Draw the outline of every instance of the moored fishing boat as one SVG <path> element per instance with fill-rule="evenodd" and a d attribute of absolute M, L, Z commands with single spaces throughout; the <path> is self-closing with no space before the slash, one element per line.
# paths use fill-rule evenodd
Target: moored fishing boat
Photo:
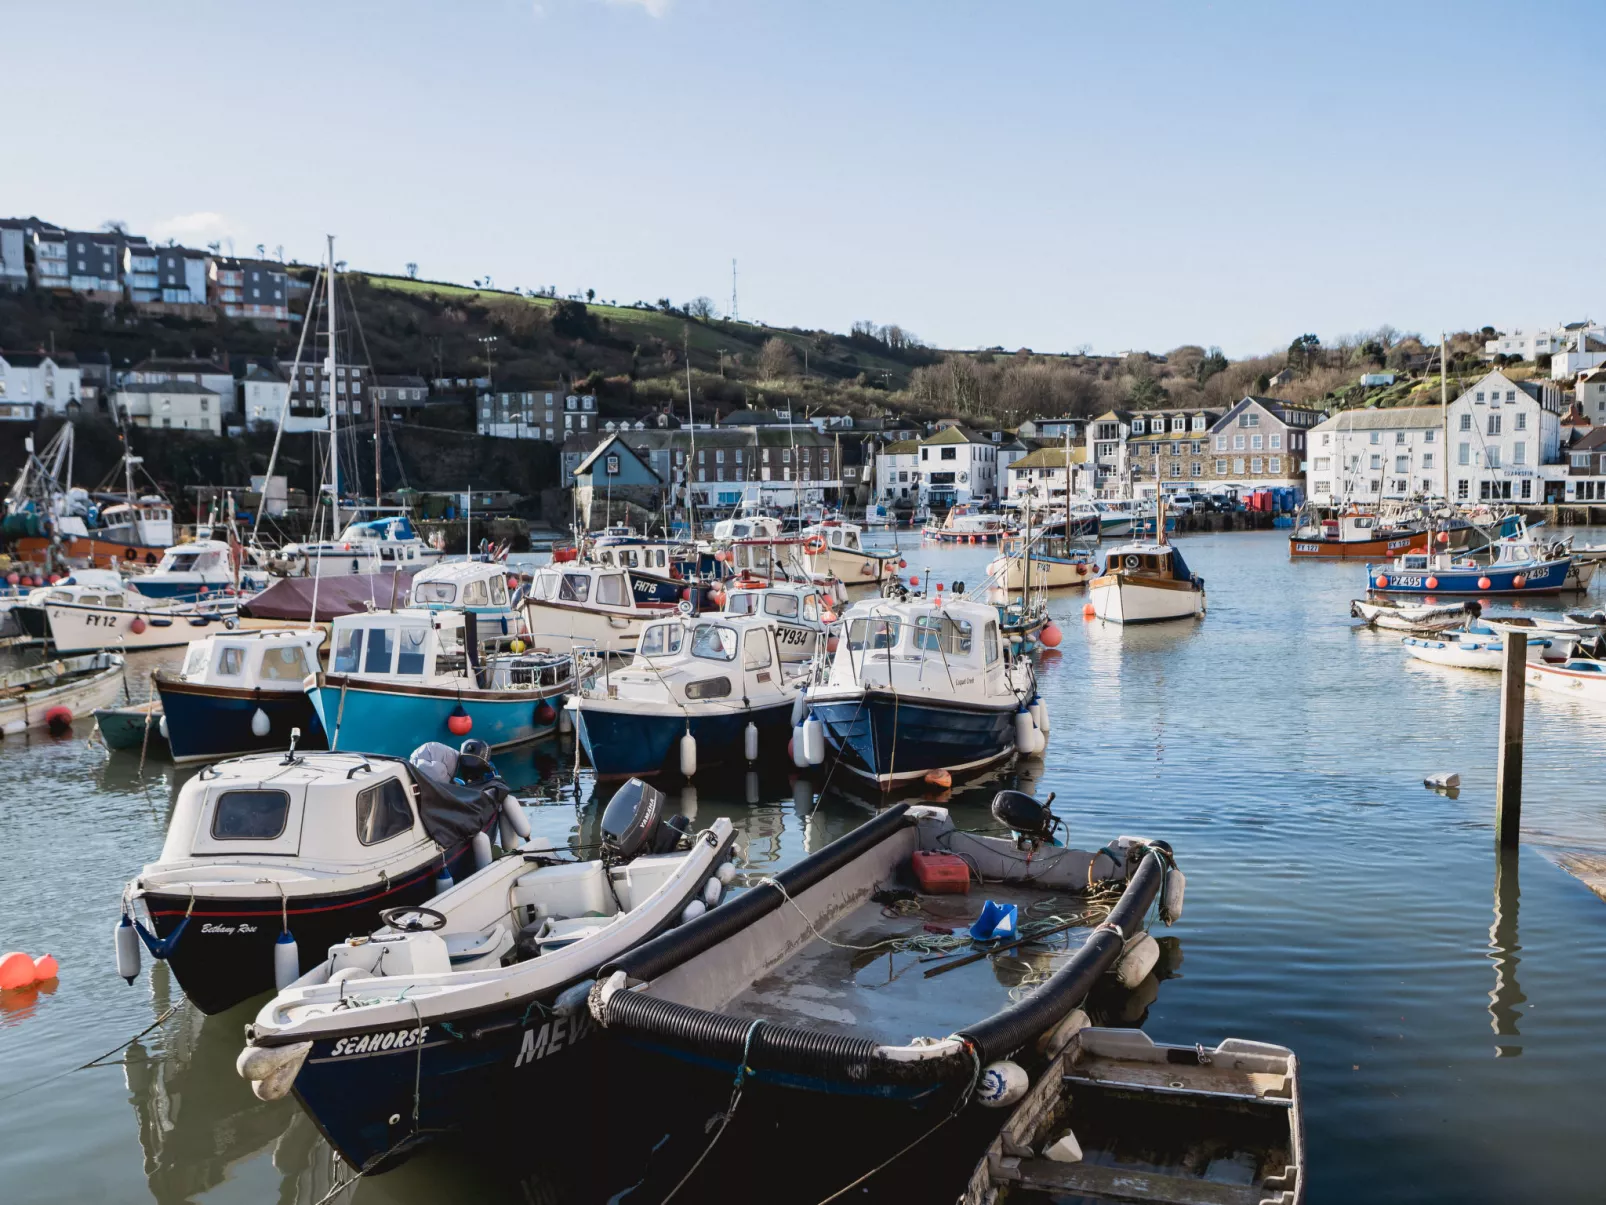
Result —
<path fill-rule="evenodd" d="M 608 1095 L 596 1072 L 597 1029 L 586 1008 L 597 967 L 707 908 L 719 916 L 724 886 L 733 879 L 731 821 L 722 817 L 693 837 L 681 816 L 665 818 L 662 793 L 633 781 L 620 788 L 602 817 L 602 857 L 588 862 L 559 857 L 549 844 L 533 842 L 438 895 L 424 908 L 387 910 L 385 927 L 369 936 L 331 944 L 325 958 L 266 1004 L 251 1024 L 236 1068 L 261 1099 L 278 1099 L 292 1090 L 344 1161 L 365 1173 L 381 1173 L 429 1140 L 455 1132 L 477 1136 L 514 1120 L 506 1102 L 516 1099 L 566 1100 L 575 1119 L 595 1116 L 578 1102 Z"/>
<path fill-rule="evenodd" d="M 161 729 L 162 712 L 160 700 L 153 699 L 143 703 L 98 708 L 93 712 L 96 723 L 96 731 L 102 744 L 110 750 L 137 750 L 161 757 L 170 756 L 169 744 Z"/>
<path fill-rule="evenodd" d="M 863 529 L 858 525 L 837 520 L 828 520 L 817 525 L 806 527 L 800 532 L 806 567 L 810 573 L 818 577 L 836 578 L 848 585 L 879 584 L 897 571 L 900 558 L 897 552 L 876 551 L 865 547 L 862 539 Z"/>
<path fill-rule="evenodd" d="M 260 754 L 216 764 L 184 784 L 175 805 L 160 858 L 144 867 L 125 889 L 116 939 L 118 973 L 131 983 L 139 970 L 139 943 L 168 964 L 185 993 L 201 1011 L 213 1014 L 293 979 L 323 962 L 328 947 L 377 926 L 382 908 L 423 903 L 437 893 L 437 878 L 490 860 L 488 831 L 509 808 L 510 793 L 483 756 L 470 752 L 446 759 L 422 748 L 413 762 L 337 753 L 299 753 L 293 748 L 286 754 Z"/>
<path fill-rule="evenodd" d="M 762 614 L 742 617 L 720 615 L 697 618 L 677 616 L 647 625 L 631 665 L 598 676 L 575 693 L 576 720 L 585 752 L 599 776 L 651 775 L 670 769 L 692 778 L 700 766 L 748 762 L 784 753 L 804 675 L 788 673 L 769 621 Z"/>
<path fill-rule="evenodd" d="M 1206 609 L 1205 581 L 1194 574 L 1173 545 L 1163 542 L 1133 542 L 1114 547 L 1107 555 L 1103 573 L 1088 583 L 1088 598 L 1098 619 L 1123 624 L 1137 624 L 1203 617 Z"/>
<path fill-rule="evenodd" d="M 220 594 L 215 600 L 191 603 L 146 598 L 114 572 L 106 570 L 80 569 L 55 584 L 35 589 L 9 609 L 23 635 L 47 641 L 61 655 L 111 649 L 125 651 L 176 647 L 186 645 L 211 625 L 232 629 L 237 623 L 235 599 Z"/>
<path fill-rule="evenodd" d="M 1516 534 L 1494 542 L 1492 559 L 1484 563 L 1469 555 L 1454 552 L 1404 553 L 1385 565 L 1366 565 L 1369 589 L 1378 594 L 1426 595 L 1539 596 L 1586 588 L 1596 566 L 1592 563 L 1577 565 L 1563 541 L 1544 545 L 1531 537 L 1524 526 Z"/>
<path fill-rule="evenodd" d="M 1324 517 L 1309 507 L 1295 519 L 1295 529 L 1291 535 L 1289 553 L 1292 558 L 1355 559 L 1386 557 L 1413 550 L 1427 550 L 1432 537 L 1426 517 L 1419 512 L 1381 513 L 1351 505 L 1338 514 Z"/>
<path fill-rule="evenodd" d="M 1158 900 L 1165 921 L 1180 919 L 1183 883 L 1165 843 L 1124 836 L 1094 852 L 1061 846 L 1047 835 L 1053 819 L 1012 821 L 1035 826 L 1011 839 L 960 831 L 945 808 L 898 804 L 851 832 L 737 896 L 714 911 L 604 964 L 589 1008 L 608 1036 L 667 1057 L 795 1093 L 879 1100 L 887 1107 L 959 1108 L 970 1101 L 1001 1108 L 1018 1100 L 1044 1061 L 1038 1047 L 1070 1023 L 1092 987 L 1113 969 L 1125 989 L 1144 982 L 1160 953 L 1143 920 Z M 956 957 L 918 974 L 892 974 L 891 957 L 934 948 L 927 910 L 944 902 L 924 889 L 952 867 L 958 891 L 973 877 L 987 885 L 988 905 L 959 903 L 973 936 L 935 946 Z M 1015 983 L 990 958 L 1011 944 L 995 939 L 1000 922 L 1016 942 L 1067 935 L 1013 1004 L 1007 989 Z M 1047 815 L 1031 798 L 1008 790 L 994 800 L 994 813 Z M 920 907 L 906 912 L 887 909 L 885 889 L 903 887 Z M 965 1012 L 983 1010 L 997 1000 L 996 1011 L 967 1023 Z"/>
<path fill-rule="evenodd" d="M 1098 573 L 1097 557 L 1091 549 L 1079 546 L 1062 536 L 1033 534 L 1030 549 L 1030 586 L 1034 589 L 1057 589 L 1083 585 Z M 1000 555 L 989 562 L 986 570 L 989 580 L 995 587 L 1007 590 L 1021 590 L 1027 586 L 1025 536 L 1012 536 L 1005 540 Z"/>
<path fill-rule="evenodd" d="M 176 763 L 207 760 L 285 748 L 294 730 L 301 731 L 299 747 L 307 751 L 326 748 L 324 729 L 306 689 L 306 678 L 316 673 L 325 633 L 320 627 L 220 631 L 191 643 L 180 671 L 156 670 L 152 676 L 162 709 L 158 725 Z"/>
<path fill-rule="evenodd" d="M 766 583 L 754 578 L 749 584 L 739 578 L 732 582 L 721 610 L 725 615 L 761 615 L 773 628 L 781 660 L 788 665 L 812 661 L 826 640 L 826 616 L 835 617 L 838 601 L 811 585 L 786 581 Z"/>
<path fill-rule="evenodd" d="M 635 571 L 581 562 L 544 566 L 536 571 L 521 603 L 526 631 L 535 645 L 564 653 L 580 649 L 617 653 L 632 653 L 644 624 L 671 611 L 676 604 L 651 598 L 652 590 L 638 591 L 634 582 Z"/>
<path fill-rule="evenodd" d="M 1362 620 L 1369 626 L 1392 631 L 1419 632 L 1442 631 L 1457 627 L 1481 614 L 1481 605 L 1474 600 L 1449 604 L 1417 604 L 1386 599 L 1356 599 L 1351 602 L 1351 616 Z"/>
<path fill-rule="evenodd" d="M 958 773 L 980 768 L 1015 753 L 1039 752 L 1046 730 L 1027 705 L 1036 703 L 1034 673 L 1029 659 L 1010 657 L 1000 637 L 998 612 L 990 605 L 959 598 L 937 599 L 861 600 L 842 614 L 842 638 L 819 684 L 810 687 L 807 700 L 811 720 L 824 728 L 819 739 L 808 730 L 797 734 L 811 764 L 820 764 L 829 754 L 836 764 L 885 787 L 938 772 Z"/>
<path fill-rule="evenodd" d="M 1002 515 L 978 512 L 969 504 L 958 504 L 949 511 L 941 524 L 927 523 L 922 530 L 923 538 L 943 543 L 997 543 L 1009 530 L 1008 520 Z"/>
<path fill-rule="evenodd" d="M 333 539 L 286 545 L 271 558 L 269 565 L 273 573 L 280 576 L 341 576 L 351 574 L 391 573 L 398 569 L 419 570 L 434 564 L 442 558 L 444 552 L 418 537 L 406 513 L 353 520 Z"/>
<path fill-rule="evenodd" d="M 154 570 L 130 580 L 130 587 L 146 597 L 191 602 L 229 593 L 253 593 L 267 587 L 267 575 L 242 568 L 243 547 L 219 540 L 204 538 L 173 546 L 165 550 Z"/>
<path fill-rule="evenodd" d="M 519 577 L 500 561 L 442 561 L 420 571 L 399 591 L 401 598 L 411 606 L 429 610 L 458 610 L 476 614 L 478 633 L 483 637 L 516 635 L 524 630 L 518 598 L 514 592 L 523 585 L 511 586 Z M 382 605 L 390 600 L 380 599 Z"/>

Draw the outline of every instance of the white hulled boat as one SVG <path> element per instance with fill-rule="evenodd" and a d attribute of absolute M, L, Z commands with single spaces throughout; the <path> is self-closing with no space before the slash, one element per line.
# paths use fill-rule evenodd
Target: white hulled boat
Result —
<path fill-rule="evenodd" d="M 1193 574 L 1174 545 L 1164 542 L 1135 542 L 1116 546 L 1108 554 L 1103 575 L 1092 579 L 1088 586 L 1089 598 L 1099 619 L 1124 624 L 1136 624 L 1202 617 L 1207 609 L 1204 580 Z"/>
<path fill-rule="evenodd" d="M 801 532 L 806 566 L 816 576 L 833 577 L 848 585 L 879 584 L 898 569 L 899 554 L 894 552 L 875 551 L 865 548 L 862 539 L 863 530 L 859 525 L 833 520 L 805 528 Z"/>

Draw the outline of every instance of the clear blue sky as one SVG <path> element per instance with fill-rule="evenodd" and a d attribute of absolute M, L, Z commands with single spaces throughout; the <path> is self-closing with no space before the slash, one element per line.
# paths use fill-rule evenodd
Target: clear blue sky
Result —
<path fill-rule="evenodd" d="M 118 217 L 137 231 L 199 245 L 222 236 L 315 259 L 327 230 L 352 266 L 460 280 L 491 274 L 499 286 L 595 288 L 603 299 L 730 299 L 730 259 L 739 259 L 741 315 L 780 324 L 844 329 L 857 317 L 901 324 L 936 345 L 1115 350 L 1217 343 L 1234 355 L 1272 349 L 1307 329 L 1326 337 L 1383 323 L 1430 333 L 1490 323 L 1509 329 L 1605 314 L 1599 20 L 1575 4 L 952 4 L 937 0 L 543 0 L 90 4 L 6 5 L 8 130 L 0 214 L 30 214 L 84 228 Z"/>

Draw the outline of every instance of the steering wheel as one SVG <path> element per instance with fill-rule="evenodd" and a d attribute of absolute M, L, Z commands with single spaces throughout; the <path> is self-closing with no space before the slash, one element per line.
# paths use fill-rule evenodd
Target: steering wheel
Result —
<path fill-rule="evenodd" d="M 447 925 L 447 918 L 441 913 L 431 908 L 420 906 L 402 906 L 384 909 L 379 914 L 379 919 L 389 927 L 404 932 L 424 932 L 441 930 Z M 403 923 L 399 918 L 409 916 L 413 918 Z"/>

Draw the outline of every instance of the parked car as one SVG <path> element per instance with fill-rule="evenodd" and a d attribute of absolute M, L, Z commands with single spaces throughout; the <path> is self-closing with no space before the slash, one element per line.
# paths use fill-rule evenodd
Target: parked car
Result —
<path fill-rule="evenodd" d="M 1167 502 L 1168 507 L 1178 514 L 1191 514 L 1200 508 L 1200 500 L 1197 496 L 1180 491 L 1171 495 Z"/>

